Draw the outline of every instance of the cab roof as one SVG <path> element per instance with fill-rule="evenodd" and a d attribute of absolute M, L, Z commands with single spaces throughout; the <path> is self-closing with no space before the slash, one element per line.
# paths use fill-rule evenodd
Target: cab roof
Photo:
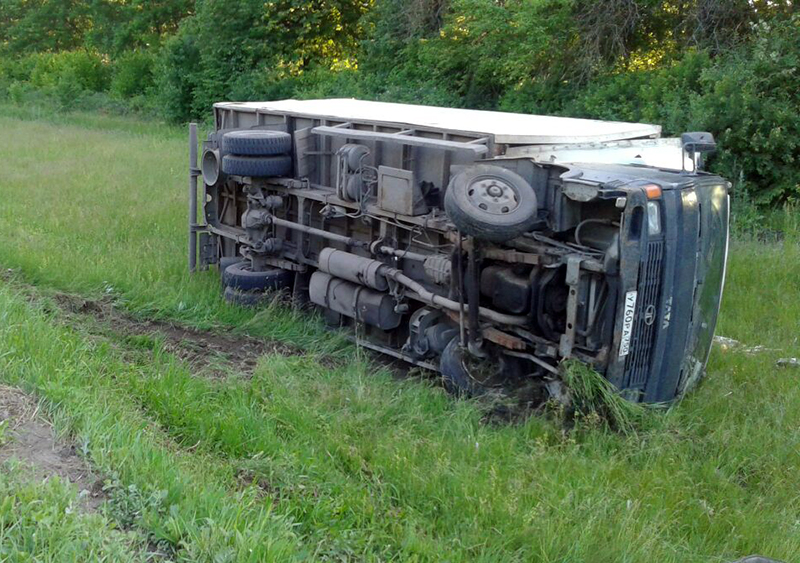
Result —
<path fill-rule="evenodd" d="M 354 121 L 363 121 L 475 133 L 493 136 L 496 143 L 522 145 L 616 141 L 643 138 L 659 138 L 661 131 L 660 125 L 607 121 L 478 110 L 439 107 L 338 98 L 339 99 L 289 100 L 261 102 L 223 102 L 215 104 L 215 108 L 254 113 L 301 115 L 313 118 Z"/>

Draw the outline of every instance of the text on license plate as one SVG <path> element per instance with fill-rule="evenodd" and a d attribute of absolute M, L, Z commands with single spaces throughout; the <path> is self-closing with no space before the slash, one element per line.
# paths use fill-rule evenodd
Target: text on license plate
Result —
<path fill-rule="evenodd" d="M 625 297 L 624 312 L 622 328 L 622 335 L 619 350 L 619 357 L 627 356 L 630 350 L 630 344 L 632 335 L 637 295 L 637 291 L 633 290 L 626 293 Z"/>

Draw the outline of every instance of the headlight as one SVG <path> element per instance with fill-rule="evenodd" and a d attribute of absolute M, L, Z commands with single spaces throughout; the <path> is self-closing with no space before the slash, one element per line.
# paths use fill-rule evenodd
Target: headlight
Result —
<path fill-rule="evenodd" d="M 657 202 L 650 201 L 647 205 L 648 227 L 648 231 L 650 235 L 658 235 L 661 231 L 660 211 Z"/>

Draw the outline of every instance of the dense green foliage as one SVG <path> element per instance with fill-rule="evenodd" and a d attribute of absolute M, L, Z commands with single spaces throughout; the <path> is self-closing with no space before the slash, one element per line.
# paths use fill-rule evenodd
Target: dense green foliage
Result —
<path fill-rule="evenodd" d="M 7 0 L 0 4 L 0 96 L 21 103 L 54 101 L 59 107 L 140 109 L 175 122 L 207 117 L 214 101 L 295 97 L 347 96 L 431 104 L 662 123 L 667 134 L 707 129 L 716 135 L 722 149 L 711 165 L 737 185 L 748 198 L 764 204 L 796 200 L 800 195 L 800 172 L 797 167 L 800 94 L 800 19 L 791 0 L 607 0 L 283 0 L 159 0 L 155 2 L 140 0 Z"/>

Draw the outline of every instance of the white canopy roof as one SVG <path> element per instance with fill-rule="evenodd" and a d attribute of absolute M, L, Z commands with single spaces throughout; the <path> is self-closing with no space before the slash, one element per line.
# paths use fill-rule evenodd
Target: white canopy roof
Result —
<path fill-rule="evenodd" d="M 493 135 L 496 143 L 520 145 L 574 143 L 612 141 L 647 137 L 654 138 L 660 135 L 661 127 L 656 125 L 498 112 L 345 99 L 289 100 L 267 102 L 225 102 L 214 104 L 219 108 L 250 112 L 262 111 L 270 113 L 290 114 L 338 120 L 370 121 L 420 127 Z"/>

